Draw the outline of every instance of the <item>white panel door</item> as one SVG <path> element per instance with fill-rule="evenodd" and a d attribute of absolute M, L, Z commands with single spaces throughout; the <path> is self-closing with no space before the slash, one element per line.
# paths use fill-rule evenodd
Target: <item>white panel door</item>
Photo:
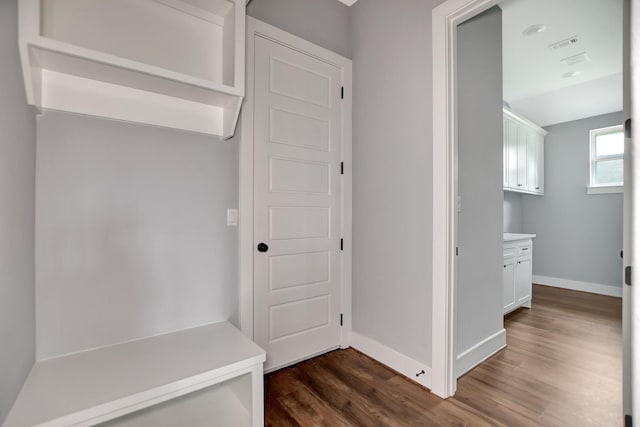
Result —
<path fill-rule="evenodd" d="M 342 72 L 340 68 L 301 52 L 261 37 L 255 37 L 254 112 L 254 340 L 267 351 L 266 370 L 272 370 L 338 347 L 340 343 L 341 271 L 341 209 L 342 103 L 341 98 Z"/>

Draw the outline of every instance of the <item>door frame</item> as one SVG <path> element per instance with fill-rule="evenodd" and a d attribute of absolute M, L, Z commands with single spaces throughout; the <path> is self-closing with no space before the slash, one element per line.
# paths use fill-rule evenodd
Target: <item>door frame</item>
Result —
<path fill-rule="evenodd" d="M 640 295 L 637 290 L 633 291 L 631 284 L 637 284 L 640 279 L 637 269 L 640 264 L 640 215 L 640 185 L 640 156 L 636 145 L 640 119 L 640 83 L 633 78 L 640 72 L 640 31 L 638 27 L 640 20 L 640 9 L 634 0 L 624 0 L 623 27 L 623 94 L 625 127 L 630 124 L 630 133 L 625 132 L 624 185 L 624 214 L 623 251 L 624 257 L 623 270 L 623 410 L 626 425 L 632 425 L 632 416 L 640 416 L 640 357 Z M 627 267 L 630 273 L 627 277 Z"/>
<path fill-rule="evenodd" d="M 456 366 L 457 350 L 457 304 L 456 300 L 457 278 L 455 250 L 457 238 L 457 220 L 456 216 L 458 123 L 457 110 L 457 26 L 467 20 L 498 4 L 501 0 L 447 0 L 432 11 L 433 111 L 433 165 L 432 281 L 432 368 L 431 391 L 442 398 L 447 398 L 455 394 L 457 386 Z"/>
<path fill-rule="evenodd" d="M 467 20 L 498 4 L 502 0 L 447 0 L 432 11 L 433 102 L 433 225 L 432 260 L 433 264 L 432 287 L 432 393 L 444 398 L 455 395 L 457 385 L 456 370 L 457 306 L 456 298 L 457 282 L 455 251 L 457 231 L 456 215 L 458 119 L 457 114 L 457 26 Z M 640 172 L 636 167 L 639 161 L 630 151 L 625 157 L 625 178 L 630 177 L 630 181 L 625 180 L 625 219 L 627 228 L 635 230 L 636 223 L 640 223 L 638 210 L 632 211 L 631 204 L 640 198 L 634 184 Z M 631 265 L 638 257 L 638 251 L 633 251 L 633 246 L 639 243 L 635 234 L 635 242 L 625 238 L 625 254 L 629 254 L 630 264 L 625 255 L 625 265 Z M 640 299 L 637 295 L 631 298 L 630 286 L 624 286 L 625 292 L 623 302 L 627 301 L 631 312 L 637 312 L 640 305 Z M 625 115 L 638 115 L 632 109 L 633 101 L 640 97 L 640 92 L 636 86 L 625 109 Z M 640 63 L 640 49 L 631 46 L 631 57 Z M 634 372 L 634 386 L 640 385 L 640 374 Z M 629 322 L 636 326 L 640 323 L 640 316 L 636 316 Z M 640 341 L 635 334 L 631 339 L 634 346 L 638 347 Z M 622 72 L 627 74 L 629 69 L 627 64 Z M 640 16 L 637 10 L 631 20 Z M 624 25 L 633 28 L 626 19 Z M 634 335 L 640 328 L 632 328 Z M 630 0 L 624 0 L 627 8 Z M 634 280 L 638 277 L 634 270 Z M 638 408 L 633 408 L 634 412 L 638 413 Z"/>
<path fill-rule="evenodd" d="M 254 340 L 254 242 L 254 104 L 253 93 L 254 89 L 255 51 L 255 37 L 261 37 L 308 55 L 341 69 L 344 89 L 344 98 L 342 102 L 342 157 L 344 164 L 342 183 L 341 217 L 344 248 L 341 252 L 342 269 L 341 280 L 341 313 L 343 313 L 343 323 L 340 334 L 340 348 L 346 348 L 350 346 L 352 323 L 352 169 L 352 66 L 351 60 L 252 17 L 247 17 L 246 82 L 246 93 L 241 113 L 239 139 L 239 308 L 238 317 L 241 331 L 250 338 Z"/>

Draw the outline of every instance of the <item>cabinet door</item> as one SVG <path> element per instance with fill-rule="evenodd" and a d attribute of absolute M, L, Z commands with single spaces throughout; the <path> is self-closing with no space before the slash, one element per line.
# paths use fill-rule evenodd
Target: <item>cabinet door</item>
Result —
<path fill-rule="evenodd" d="M 508 260 L 504 260 L 503 269 L 503 313 L 510 311 L 516 304 L 516 294 L 515 275 L 516 263 L 514 258 Z"/>
<path fill-rule="evenodd" d="M 528 129 L 527 131 L 527 183 L 526 190 L 533 192 L 537 192 L 539 190 L 538 179 L 538 170 L 537 166 L 538 158 L 538 153 L 537 148 L 538 142 L 536 136 L 538 135 L 532 130 Z"/>
<path fill-rule="evenodd" d="M 509 150 L 508 152 L 509 123 L 507 118 L 503 116 L 503 187 L 508 189 L 509 185 L 509 165 L 508 156 Z"/>
<path fill-rule="evenodd" d="M 539 194 L 544 194 L 544 137 L 538 133 L 532 130 L 529 131 L 528 150 L 528 183 L 527 190 Z"/>
<path fill-rule="evenodd" d="M 532 282 L 531 258 L 523 258 L 516 261 L 515 270 L 515 290 L 516 304 L 521 304 L 531 298 Z"/>
<path fill-rule="evenodd" d="M 535 191 L 540 194 L 544 194 L 544 136 L 536 133 L 536 142 L 537 140 L 536 149 L 536 154 L 537 160 L 536 164 L 537 174 L 537 183 Z"/>
<path fill-rule="evenodd" d="M 520 125 L 517 125 L 517 188 L 520 190 L 526 190 L 528 187 L 528 158 L 529 134 L 528 129 Z"/>
<path fill-rule="evenodd" d="M 507 159 L 507 179 L 508 183 L 507 188 L 518 189 L 518 125 L 511 119 L 507 118 L 507 136 L 506 141 L 507 151 L 506 155 Z"/>

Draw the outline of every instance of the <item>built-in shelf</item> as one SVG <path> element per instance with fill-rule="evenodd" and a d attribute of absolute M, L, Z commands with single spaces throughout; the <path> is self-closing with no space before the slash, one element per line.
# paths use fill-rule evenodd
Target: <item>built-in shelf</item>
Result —
<path fill-rule="evenodd" d="M 42 110 L 57 110 L 184 130 L 219 136 L 226 140 L 234 134 L 244 93 L 245 0 L 21 0 L 19 12 L 20 27 L 19 42 L 28 103 Z"/>
<path fill-rule="evenodd" d="M 42 426 L 90 426 L 102 423 L 111 426 L 174 426 L 178 425 L 201 426 L 257 427 L 263 425 L 263 365 L 266 353 L 227 321 L 173 333 L 110 346 L 37 362 L 32 369 L 16 401 L 5 422 L 4 427 Z"/>

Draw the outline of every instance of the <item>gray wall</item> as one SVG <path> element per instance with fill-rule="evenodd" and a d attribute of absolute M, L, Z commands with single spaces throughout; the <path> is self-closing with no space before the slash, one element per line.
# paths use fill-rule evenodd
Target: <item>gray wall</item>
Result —
<path fill-rule="evenodd" d="M 523 232 L 538 234 L 534 242 L 533 261 L 533 274 L 620 287 L 622 279 L 622 261 L 619 255 L 622 248 L 622 194 L 587 195 L 586 188 L 589 182 L 589 130 L 623 123 L 623 117 L 621 112 L 546 127 L 549 133 L 545 139 L 545 197 L 522 195 Z"/>
<path fill-rule="evenodd" d="M 503 204 L 503 231 L 510 233 L 522 233 L 526 232 L 523 228 L 522 196 L 522 194 L 508 191 L 504 191 Z"/>
<path fill-rule="evenodd" d="M 502 138 L 502 11 L 496 6 L 458 26 L 458 111 L 459 115 L 458 160 L 458 182 L 461 207 L 458 218 L 458 244 L 460 251 L 457 259 L 458 281 L 457 296 L 458 300 L 457 349 L 460 354 L 502 329 L 502 231 L 503 227 L 502 208 L 503 197 L 502 180 L 503 145 Z"/>
<path fill-rule="evenodd" d="M 222 143 L 201 135 L 62 113 L 49 113 L 38 119 L 37 169 L 36 248 L 37 355 L 38 359 L 237 317 L 237 228 L 226 227 L 226 209 L 238 206 L 238 145 Z"/>
<path fill-rule="evenodd" d="M 268 23 L 346 57 L 351 57 L 349 38 L 348 21 L 349 8 L 336 0 L 253 0 L 247 8 L 248 15 Z"/>
<path fill-rule="evenodd" d="M 376 0 L 360 0 L 349 10 L 354 76 L 353 153 L 353 330 L 358 332 L 421 362 L 431 365 L 431 320 L 432 288 L 431 284 L 432 170 L 432 113 L 431 10 L 441 1 L 409 0 L 400 1 Z"/>
<path fill-rule="evenodd" d="M 60 113 L 49 113 L 38 121 L 37 291 L 38 313 L 38 359 L 54 355 L 180 329 L 229 318 L 237 320 L 238 293 L 237 280 L 237 229 L 225 226 L 226 209 L 238 206 L 238 140 L 223 144 L 199 135 Z M 343 55 L 349 55 L 348 8 L 335 0 L 254 0 L 248 8 L 248 14 Z"/>
<path fill-rule="evenodd" d="M 17 39 L 17 0 L 2 0 L 0 4 L 0 99 L 0 275 L 0 376 L 0 423 L 1 425 L 34 361 L 35 341 L 34 271 L 34 196 L 35 140 L 35 111 L 27 106 L 20 66 Z"/>

